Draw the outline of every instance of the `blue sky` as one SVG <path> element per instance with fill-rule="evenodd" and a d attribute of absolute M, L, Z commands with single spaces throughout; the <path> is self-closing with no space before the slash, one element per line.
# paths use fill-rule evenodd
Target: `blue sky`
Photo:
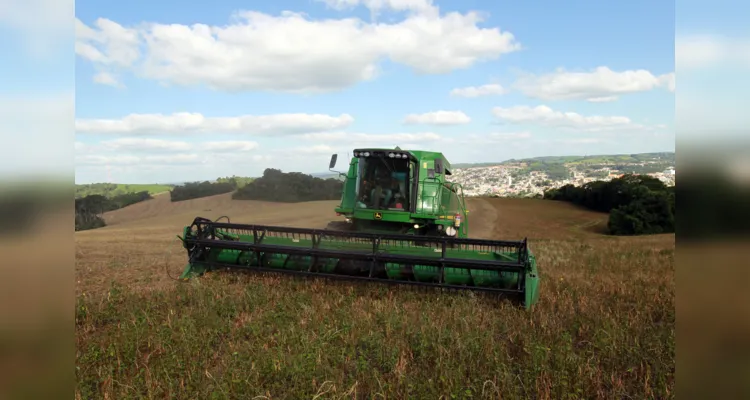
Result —
<path fill-rule="evenodd" d="M 325 171 L 330 154 L 363 146 L 416 147 L 443 151 L 452 162 L 480 162 L 548 155 L 664 151 L 674 150 L 674 93 L 669 89 L 674 70 L 674 6 L 668 2 L 630 2 L 619 6 L 584 0 L 562 4 L 534 2 L 390 0 L 376 1 L 333 1 L 221 2 L 185 5 L 177 2 L 76 2 L 76 182 L 162 182 L 207 179 L 228 175 L 258 175 L 267 167 L 308 172 Z M 488 95 L 463 97 L 461 88 L 487 86 Z M 249 123 L 238 123 L 243 116 L 250 116 Z M 290 17 L 285 12 L 305 14 Z M 123 121 L 130 114 L 142 114 Z"/>
<path fill-rule="evenodd" d="M 339 10 L 321 1 L 263 3 L 215 2 L 208 6 L 178 7 L 176 3 L 161 2 L 155 7 L 142 2 L 117 3 L 77 2 L 76 18 L 93 32 L 88 37 L 77 32 L 77 41 L 99 51 L 95 57 L 76 47 L 76 105 L 78 156 L 76 179 L 80 182 L 111 180 L 132 182 L 207 179 L 226 174 L 257 175 L 266 167 L 313 172 L 324 170 L 329 154 L 367 145 L 409 145 L 444 151 L 452 162 L 491 161 L 530 156 L 674 150 L 674 94 L 668 89 L 668 75 L 674 71 L 674 8 L 666 3 L 661 10 L 646 2 L 614 7 L 588 1 L 541 9 L 529 3 L 475 2 L 438 2 L 439 16 L 427 1 L 417 10 L 380 9 L 374 20 L 366 3 Z M 256 129 L 224 130 L 212 125 L 198 134 L 166 127 L 154 118 L 148 133 L 125 129 L 116 132 L 91 120 L 107 119 L 114 123 L 130 114 L 162 114 L 200 113 L 204 118 L 281 115 L 270 124 L 293 120 L 294 129 L 273 129 L 261 134 Z M 210 88 L 212 69 L 223 69 L 227 62 L 211 61 L 217 42 L 203 48 L 204 60 L 193 60 L 185 47 L 198 46 L 188 28 L 193 24 L 221 27 L 249 24 L 234 14 L 245 9 L 266 15 L 255 32 L 234 32 L 218 40 L 231 42 L 224 50 L 246 53 L 232 62 L 251 63 L 260 58 L 267 65 L 256 70 L 238 65 L 223 76 L 219 87 Z M 299 28 L 281 16 L 285 10 L 306 14 L 306 21 L 319 21 L 319 26 L 299 43 L 287 43 L 288 64 L 272 48 L 258 52 L 242 40 L 262 40 L 271 29 L 276 36 Z M 184 48 L 164 57 L 135 54 L 148 52 L 148 44 L 112 39 L 112 50 L 97 37 L 157 32 L 143 23 L 172 24 L 173 32 L 160 32 L 160 46 Z M 414 38 L 409 20 L 424 17 L 438 30 L 450 13 L 466 13 L 477 9 L 485 20 L 453 22 L 454 32 Z M 392 31 L 379 36 L 363 27 L 353 28 L 363 37 L 346 39 L 346 32 L 324 26 L 345 18 L 359 18 L 362 25 L 381 24 Z M 451 95 L 451 90 L 492 84 L 502 86 L 502 93 L 468 98 Z M 562 70 L 589 75 L 557 77 L 568 81 L 548 95 L 538 78 Z M 429 113 L 412 125 L 402 123 L 408 115 L 447 111 L 443 123 L 433 123 Z M 306 41 L 335 60 L 320 56 L 296 64 L 294 58 L 306 58 Z M 133 62 L 113 68 L 111 60 L 96 63 L 97 57 L 125 58 L 134 50 Z M 140 69 L 151 57 L 171 66 L 167 69 Z M 532 74 L 525 91 L 512 87 L 524 74 Z M 353 49 L 350 62 L 347 50 L 324 44 L 333 40 Z M 610 68 L 611 74 L 598 77 L 590 72 L 599 67 Z M 380 70 L 372 79 L 360 79 L 374 66 Z M 496 106 L 505 109 L 504 119 L 492 114 Z M 510 44 L 494 28 L 514 35 Z M 586 98 L 607 99 L 617 95 L 617 101 L 591 102 Z M 95 75 L 109 78 L 109 85 L 95 82 Z M 317 122 L 303 115 L 320 114 L 325 120 Z M 99 18 L 107 19 L 110 27 L 97 27 Z M 273 72 L 274 61 L 283 65 L 278 75 Z M 273 87 L 276 78 L 292 85 Z M 233 84 L 232 80 L 254 82 L 248 85 Z M 408 36 L 412 43 L 398 43 Z M 626 76 L 638 69 L 640 76 Z M 319 91 L 304 90 L 317 85 Z"/>
<path fill-rule="evenodd" d="M 633 1 L 622 4 L 596 1 L 538 2 L 393 0 L 316 0 L 261 2 L 217 1 L 209 3 L 76 1 L 73 17 L 72 0 L 14 1 L 28 10 L 26 14 L 0 10 L 0 30 L 11 38 L 0 45 L 13 58 L 3 65 L 3 130 L 19 149 L 15 161 L 2 163 L 4 172 L 24 162 L 26 151 L 66 166 L 63 145 L 76 141 L 68 156 L 75 164 L 76 182 L 165 182 L 206 179 L 229 175 L 258 175 L 267 167 L 308 172 L 325 171 L 331 152 L 342 154 L 362 146 L 410 146 L 443 151 L 452 162 L 481 162 L 546 155 L 620 153 L 674 150 L 676 132 L 696 138 L 738 130 L 750 121 L 737 105 L 747 100 L 750 36 L 741 17 L 749 7 L 740 1 L 715 1 L 708 7 L 695 1 L 666 2 Z M 42 26 L 49 46 L 30 48 L 29 33 L 38 33 Z M 48 115 L 65 116 L 75 114 L 75 128 L 61 123 Z M 675 96 L 675 61 L 680 69 L 680 96 Z M 69 100 L 75 92 L 75 110 Z"/>

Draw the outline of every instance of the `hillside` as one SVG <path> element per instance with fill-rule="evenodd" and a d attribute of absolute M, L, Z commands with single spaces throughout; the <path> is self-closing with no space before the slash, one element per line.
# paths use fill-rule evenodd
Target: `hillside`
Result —
<path fill-rule="evenodd" d="M 655 162 L 662 162 L 674 165 L 675 161 L 675 152 L 655 152 L 653 153 L 621 154 L 609 155 L 571 156 L 548 156 L 523 159 L 514 159 L 506 160 L 500 164 L 533 163 L 560 164 L 581 164 L 628 163 Z"/>
<path fill-rule="evenodd" d="M 187 182 L 158 184 L 132 184 L 110 183 L 75 184 L 76 194 L 76 198 L 79 198 L 91 195 L 102 195 L 106 197 L 112 197 L 123 194 L 145 191 L 152 195 L 168 192 L 176 187 L 197 183 L 192 181 Z M 254 180 L 254 177 L 229 176 L 215 179 L 210 183 L 231 183 L 238 188 L 246 185 Z"/>
<path fill-rule="evenodd" d="M 173 281 L 187 263 L 186 251 L 175 236 L 198 215 L 214 219 L 227 214 L 233 222 L 319 227 L 336 218 L 332 209 L 337 201 L 285 204 L 231 199 L 230 193 L 175 203 L 163 196 L 103 215 L 110 226 L 76 233 L 77 390 L 82 398 L 126 398 L 149 392 L 155 397 L 211 398 L 213 392 L 232 392 L 239 398 L 310 398 L 327 389 L 333 394 L 378 392 L 389 398 L 438 398 L 445 393 L 466 397 L 558 399 L 569 393 L 605 398 L 671 398 L 674 391 L 675 321 L 674 234 L 633 237 L 613 237 L 600 234 L 608 214 L 584 210 L 567 203 L 536 199 L 469 198 L 469 228 L 471 237 L 518 240 L 527 237 L 539 264 L 543 287 L 538 305 L 528 312 L 504 300 L 475 293 L 426 290 L 378 284 L 360 284 L 270 275 L 248 275 L 219 272 L 189 281 Z"/>
<path fill-rule="evenodd" d="M 456 163 L 452 164 L 453 168 L 459 169 L 483 167 L 488 167 L 500 165 L 513 165 L 523 163 L 532 164 L 536 163 L 553 164 L 568 164 L 572 165 L 581 164 L 593 164 L 616 163 L 622 164 L 648 162 L 657 162 L 671 164 L 673 167 L 675 163 L 675 152 L 653 152 L 651 153 L 621 154 L 601 155 L 591 155 L 581 156 L 577 155 L 565 156 L 547 156 L 519 159 L 511 159 L 503 161 L 495 162 L 465 163 Z"/>
<path fill-rule="evenodd" d="M 112 229 L 120 230 L 146 226 L 150 229 L 170 229 L 180 231 L 182 226 L 190 224 L 196 216 L 214 219 L 224 215 L 229 216 L 232 222 L 289 225 L 299 224 L 304 227 L 315 227 L 324 226 L 329 221 L 336 218 L 333 209 L 338 202 L 332 201 L 311 202 L 298 204 L 289 204 L 247 200 L 232 200 L 232 192 L 218 195 L 176 202 L 171 202 L 168 195 L 157 196 L 152 200 L 103 214 L 107 226 L 96 230 L 100 232 Z"/>
<path fill-rule="evenodd" d="M 80 198 L 91 195 L 101 195 L 107 197 L 113 197 L 119 195 L 130 193 L 135 193 L 145 191 L 152 195 L 170 191 L 175 185 L 159 184 L 126 184 L 104 183 L 96 183 L 92 184 L 75 184 L 75 197 Z"/>

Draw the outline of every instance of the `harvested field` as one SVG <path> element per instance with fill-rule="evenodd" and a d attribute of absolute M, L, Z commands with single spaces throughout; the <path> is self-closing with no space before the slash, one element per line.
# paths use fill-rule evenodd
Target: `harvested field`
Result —
<path fill-rule="evenodd" d="M 225 214 L 237 222 L 320 228 L 335 218 L 333 201 L 287 204 L 234 200 L 227 194 L 171 204 L 167 194 L 105 215 L 108 227 L 76 233 L 77 351 L 77 398 L 259 398 L 278 399 L 321 398 L 524 398 L 547 399 L 580 398 L 670 398 L 674 396 L 675 299 L 674 234 L 629 238 L 602 235 L 608 216 L 562 203 L 527 199 L 470 199 L 469 230 L 472 237 L 500 239 L 527 239 L 538 258 L 542 280 L 540 302 L 530 313 L 506 301 L 482 295 L 381 285 L 299 279 L 274 275 L 214 274 L 185 283 L 173 280 L 184 268 L 187 256 L 176 236 L 196 215 L 214 219 Z"/>

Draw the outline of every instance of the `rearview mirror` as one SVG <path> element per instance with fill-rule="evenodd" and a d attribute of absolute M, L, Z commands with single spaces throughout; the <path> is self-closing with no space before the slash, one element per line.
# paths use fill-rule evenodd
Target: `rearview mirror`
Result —
<path fill-rule="evenodd" d="M 434 162 L 434 169 L 436 174 L 443 174 L 443 161 L 441 158 L 437 158 Z"/>
<path fill-rule="evenodd" d="M 337 154 L 333 154 L 330 161 L 329 166 L 329 170 L 334 168 L 335 164 L 336 166 L 337 158 Z"/>

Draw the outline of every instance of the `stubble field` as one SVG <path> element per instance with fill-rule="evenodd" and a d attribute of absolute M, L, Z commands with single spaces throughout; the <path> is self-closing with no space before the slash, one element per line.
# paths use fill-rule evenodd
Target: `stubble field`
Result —
<path fill-rule="evenodd" d="M 485 295 L 384 285 L 304 279 L 278 275 L 214 274 L 187 282 L 176 281 L 188 258 L 176 235 L 197 216 L 213 218 L 225 215 L 238 222 L 321 228 L 335 218 L 331 201 L 291 204 L 231 200 L 228 194 L 171 204 L 168 195 L 158 195 L 155 199 L 106 214 L 106 228 L 76 233 L 76 398 L 300 399 L 305 398 L 491 398 L 495 399 L 642 398 L 670 398 L 674 397 L 675 302 L 674 234 L 629 238 L 602 235 L 608 217 L 563 203 L 526 199 L 469 199 L 469 230 L 472 237 L 516 240 L 528 237 L 531 249 L 537 255 L 542 282 L 539 304 L 529 312 L 508 301 Z"/>

